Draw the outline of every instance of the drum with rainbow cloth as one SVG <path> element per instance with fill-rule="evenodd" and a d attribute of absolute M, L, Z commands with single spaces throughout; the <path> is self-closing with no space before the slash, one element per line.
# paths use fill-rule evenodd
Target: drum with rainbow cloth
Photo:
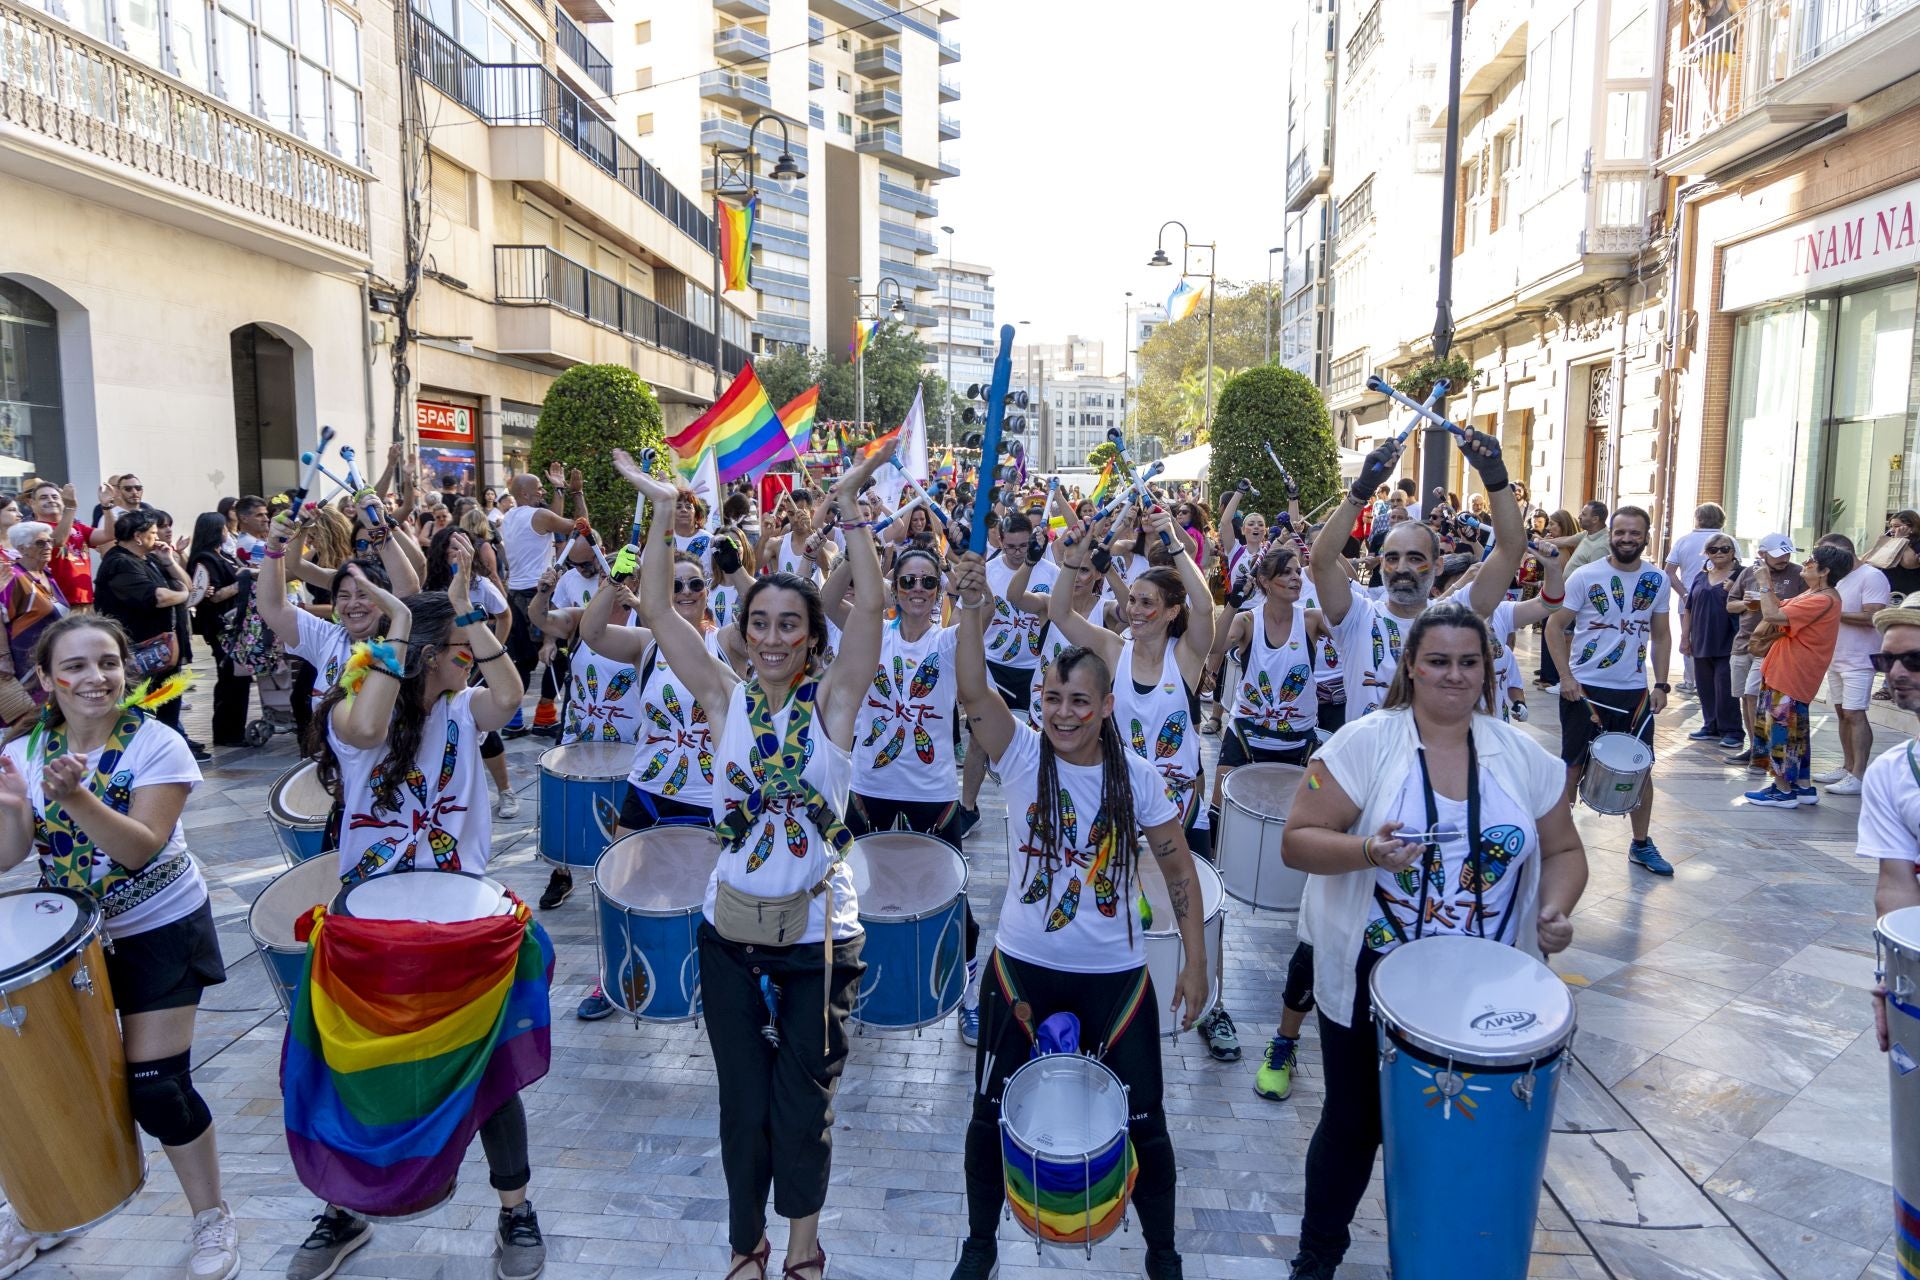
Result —
<path fill-rule="evenodd" d="M 1093 1245 L 1120 1228 L 1139 1172 L 1129 1135 L 1127 1089 L 1114 1072 L 1094 1058 L 1070 1053 L 1051 1053 L 1034 1058 L 1006 1078 L 1000 1109 L 1004 1190 L 1010 1213 L 1037 1245 L 1081 1246 L 1090 1258 Z"/>
<path fill-rule="evenodd" d="M 1898 1266 L 1895 1273 L 1903 1280 L 1920 1280 L 1920 907 L 1904 907 L 1879 918 L 1874 932 L 1880 982 L 1886 991 L 1892 1163 L 1895 1221 L 1894 1241 Z"/>

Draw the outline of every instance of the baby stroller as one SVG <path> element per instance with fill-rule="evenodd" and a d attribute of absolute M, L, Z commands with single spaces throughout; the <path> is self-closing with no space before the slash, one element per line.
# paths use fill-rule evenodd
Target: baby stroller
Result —
<path fill-rule="evenodd" d="M 255 749 L 266 746 L 276 733 L 296 733 L 297 725 L 292 712 L 291 699 L 294 683 L 291 667 L 276 645 L 274 652 L 275 662 L 270 668 L 254 671 L 254 683 L 259 696 L 261 717 L 248 722 L 245 731 L 245 743 Z"/>
<path fill-rule="evenodd" d="M 253 578 L 243 575 L 237 607 L 232 611 L 222 636 L 222 645 L 238 674 L 252 674 L 259 693 L 262 716 L 248 723 L 243 734 L 247 746 L 257 749 L 266 746 L 276 733 L 294 733 L 297 728 L 290 704 L 294 681 L 290 666 L 275 636 L 260 617 L 255 601 Z"/>

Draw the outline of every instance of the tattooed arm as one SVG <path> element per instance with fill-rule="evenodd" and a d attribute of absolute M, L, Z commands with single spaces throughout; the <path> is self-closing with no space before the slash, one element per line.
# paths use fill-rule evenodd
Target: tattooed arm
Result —
<path fill-rule="evenodd" d="M 1175 990 L 1167 1006 L 1168 1012 L 1181 1018 L 1181 1030 L 1189 1029 L 1207 1009 L 1210 982 L 1203 933 L 1201 892 L 1190 849 L 1177 819 L 1147 828 L 1144 832 L 1166 884 L 1183 945 L 1184 959 Z"/>

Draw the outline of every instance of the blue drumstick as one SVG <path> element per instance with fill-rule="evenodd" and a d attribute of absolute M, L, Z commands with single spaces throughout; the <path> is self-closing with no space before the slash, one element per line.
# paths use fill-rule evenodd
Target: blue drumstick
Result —
<path fill-rule="evenodd" d="M 969 529 L 968 550 L 975 554 L 985 554 L 987 523 L 991 510 L 991 490 L 1000 465 L 1000 448 L 1007 390 L 1009 384 L 1015 328 L 1011 325 L 1002 325 L 999 332 L 999 349 L 994 363 L 988 396 L 987 416 L 982 438 L 979 474 L 982 482 L 977 489 Z"/>

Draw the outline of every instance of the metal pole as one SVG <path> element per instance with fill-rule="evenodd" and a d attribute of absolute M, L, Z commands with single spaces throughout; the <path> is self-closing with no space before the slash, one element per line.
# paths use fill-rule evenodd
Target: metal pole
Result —
<path fill-rule="evenodd" d="M 1264 358 L 1263 363 L 1268 365 L 1272 364 L 1272 340 L 1271 295 L 1273 251 L 1269 250 L 1267 257 L 1267 280 L 1263 311 L 1264 319 L 1263 346 Z"/>
<path fill-rule="evenodd" d="M 1203 430 L 1209 433 L 1213 408 L 1212 390 L 1214 362 L 1214 272 L 1213 251 L 1210 246 L 1208 303 L 1207 320 L 1207 363 L 1205 385 L 1205 402 L 1203 416 Z M 1200 443 L 1196 438 L 1194 445 Z"/>
<path fill-rule="evenodd" d="M 947 277 L 946 372 L 947 394 L 945 398 L 944 426 L 945 446 L 949 452 L 952 447 L 952 403 L 953 397 L 952 374 L 953 348 L 953 314 L 955 305 L 954 288 L 953 249 L 954 233 L 949 231 L 948 273 Z"/>
<path fill-rule="evenodd" d="M 714 317 L 713 324 L 716 343 L 713 361 L 713 396 L 716 404 L 723 391 L 723 373 L 719 342 L 719 316 L 721 304 L 722 266 L 717 232 L 725 216 L 721 192 L 723 184 L 719 159 L 719 149 L 716 144 L 711 149 L 714 178 L 714 213 L 716 229 L 716 241 L 712 271 Z"/>
<path fill-rule="evenodd" d="M 1466 0 L 1452 0 L 1447 120 L 1443 166 L 1436 315 L 1432 337 L 1435 358 L 1445 358 L 1450 352 L 1454 331 L 1451 303 L 1458 170 L 1461 81 L 1461 58 Z M 1421 467 L 1422 483 L 1416 498 L 1424 511 L 1434 489 L 1445 489 L 1449 451 L 1445 431 L 1430 426 L 1423 434 Z"/>

